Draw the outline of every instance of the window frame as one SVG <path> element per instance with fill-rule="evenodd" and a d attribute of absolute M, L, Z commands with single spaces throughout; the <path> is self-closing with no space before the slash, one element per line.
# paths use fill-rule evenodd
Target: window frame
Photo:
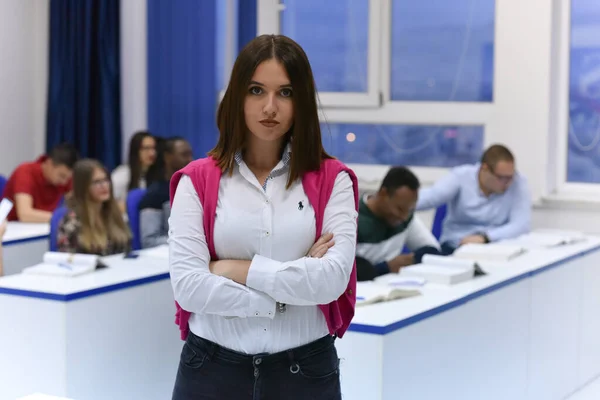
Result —
<path fill-rule="evenodd" d="M 554 189 L 549 196 L 551 200 L 575 201 L 579 200 L 590 201 L 600 204 L 600 183 L 568 182 L 569 125 L 570 119 L 569 111 L 570 95 L 570 67 L 571 45 L 571 20 L 572 0 L 559 1 L 555 0 L 556 16 L 554 21 L 553 50 L 552 63 L 555 67 L 553 73 L 551 126 L 553 130 L 550 134 L 554 140 L 556 161 L 554 175 Z"/>
<path fill-rule="evenodd" d="M 321 107 L 326 108 L 377 108 L 382 104 L 381 81 L 381 48 L 380 44 L 381 32 L 380 25 L 382 18 L 382 2 L 378 0 L 368 0 L 369 4 L 367 77 L 367 92 L 329 92 L 323 91 L 319 92 L 319 99 Z M 285 5 L 278 0 L 257 0 L 258 28 L 257 35 L 268 34 L 281 34 L 281 13 L 285 11 Z"/>
<path fill-rule="evenodd" d="M 517 160 L 517 168 L 528 180 L 534 204 L 541 205 L 569 192 L 571 198 L 590 199 L 590 193 L 600 194 L 600 185 L 583 185 L 566 184 L 559 174 L 561 168 L 566 169 L 566 127 L 568 112 L 568 69 L 570 0 L 495 0 L 493 98 L 492 102 L 427 102 L 387 101 L 390 92 L 391 18 L 381 18 L 380 29 L 381 44 L 379 81 L 382 103 L 379 107 L 335 107 L 323 102 L 321 112 L 323 122 L 338 123 L 383 123 L 437 125 L 482 125 L 484 130 L 484 147 L 497 143 L 503 143 L 511 149 Z M 261 4 L 280 8 L 279 0 L 258 0 L 259 33 L 279 32 L 278 19 L 270 16 Z M 360 180 L 375 186 L 388 169 L 387 165 L 360 165 L 352 165 Z M 412 167 L 425 187 L 447 172 L 447 169 Z M 391 16 L 391 0 L 380 0 L 381 16 Z M 533 148 L 537 153 L 532 157 Z M 567 176 L 564 169 L 562 177 Z"/>

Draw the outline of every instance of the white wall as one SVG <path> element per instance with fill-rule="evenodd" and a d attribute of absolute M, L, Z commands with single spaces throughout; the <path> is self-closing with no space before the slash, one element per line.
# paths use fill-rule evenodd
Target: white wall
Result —
<path fill-rule="evenodd" d="M 122 110 L 121 119 L 123 147 L 122 145 L 123 162 L 127 157 L 129 140 L 135 131 L 147 129 L 147 45 L 146 41 L 147 33 L 147 0 L 123 0 L 121 4 L 121 21 L 120 25 L 121 43 L 121 98 Z"/>
<path fill-rule="evenodd" d="M 44 152 L 45 144 L 45 110 L 47 90 L 49 0 L 0 0 L 0 170 L 0 174 L 9 175 L 18 164 L 24 161 L 33 159 Z"/>

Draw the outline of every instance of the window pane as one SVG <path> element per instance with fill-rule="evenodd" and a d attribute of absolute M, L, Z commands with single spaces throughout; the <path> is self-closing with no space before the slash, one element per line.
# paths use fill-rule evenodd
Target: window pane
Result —
<path fill-rule="evenodd" d="M 285 9 L 281 14 L 281 33 L 292 38 L 300 44 L 308 55 L 315 77 L 318 90 L 322 92 L 368 92 L 367 79 L 368 34 L 369 22 L 369 0 L 338 0 L 334 1 L 320 0 L 284 0 Z"/>
<path fill-rule="evenodd" d="M 568 139 L 568 151 L 567 180 L 571 182 L 592 183 L 600 183 L 600 2 L 596 0 L 572 0 L 571 25 L 570 72 L 570 89 Z"/>
<path fill-rule="evenodd" d="M 322 124 L 323 142 L 327 151 L 347 163 L 403 165 L 434 167 L 451 167 L 467 163 L 477 162 L 481 156 L 483 145 L 483 126 L 458 127 L 454 126 L 381 125 L 363 124 Z"/>
<path fill-rule="evenodd" d="M 493 61 L 495 0 L 392 0 L 392 15 L 391 96 L 393 100 L 414 101 L 493 101 Z"/>

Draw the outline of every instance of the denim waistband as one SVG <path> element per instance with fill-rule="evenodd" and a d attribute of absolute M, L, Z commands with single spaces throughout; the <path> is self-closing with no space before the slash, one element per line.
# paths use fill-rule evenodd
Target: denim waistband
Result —
<path fill-rule="evenodd" d="M 294 364 L 306 358 L 325 351 L 331 347 L 335 341 L 335 337 L 328 335 L 311 343 L 284 351 L 270 354 L 266 353 L 250 355 L 234 351 L 221 346 L 213 342 L 197 336 L 191 332 L 188 333 L 187 344 L 195 348 L 201 349 L 207 353 L 210 359 L 214 358 L 235 364 L 247 364 L 256 365 L 258 359 L 262 366 L 266 366 L 270 364 L 277 364 L 282 362 Z"/>

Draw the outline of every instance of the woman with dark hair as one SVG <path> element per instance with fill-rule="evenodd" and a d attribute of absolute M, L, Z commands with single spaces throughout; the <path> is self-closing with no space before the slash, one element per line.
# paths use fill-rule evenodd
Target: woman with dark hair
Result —
<path fill-rule="evenodd" d="M 125 202 L 128 192 L 134 188 L 146 188 L 146 174 L 151 165 L 153 164 L 156 158 L 156 140 L 149 132 L 143 131 L 139 131 L 133 135 L 130 141 L 129 148 L 128 164 L 119 165 L 112 173 L 112 179 L 114 195 L 119 204 L 120 208 L 124 213 L 125 207 Z"/>
<path fill-rule="evenodd" d="M 99 161 L 91 159 L 84 159 L 76 162 L 73 173 L 73 196 L 67 200 L 68 212 L 59 223 L 58 234 L 58 248 L 60 252 L 108 255 L 126 252 L 130 248 L 131 233 L 113 196 L 110 178 L 106 169 Z"/>
<path fill-rule="evenodd" d="M 343 336 L 354 314 L 356 277 L 354 262 L 356 242 L 358 193 L 356 177 L 351 170 L 325 152 L 322 143 L 313 75 L 306 54 L 296 42 L 281 35 L 263 35 L 252 40 L 240 53 L 233 67 L 231 79 L 218 111 L 217 122 L 221 137 L 209 157 L 192 162 L 171 179 L 172 208 L 169 223 L 170 273 L 178 310 L 176 319 L 185 340 L 172 399 L 341 399 L 338 356 L 334 344 L 335 338 Z"/>

